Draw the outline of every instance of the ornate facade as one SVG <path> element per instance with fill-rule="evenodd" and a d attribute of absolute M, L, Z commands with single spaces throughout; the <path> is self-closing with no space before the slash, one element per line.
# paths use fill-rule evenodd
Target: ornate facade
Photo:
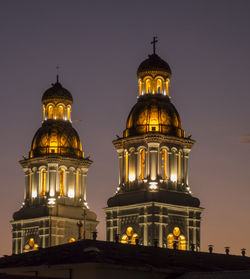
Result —
<path fill-rule="evenodd" d="M 43 108 L 43 123 L 34 136 L 28 158 L 25 158 L 19 162 L 23 168 L 25 175 L 25 188 L 23 205 L 20 210 L 14 213 L 12 222 L 13 246 L 13 253 L 16 254 L 47 247 L 74 241 L 80 238 L 92 238 L 92 233 L 96 231 L 96 227 L 98 223 L 96 219 L 96 214 L 88 209 L 86 198 L 86 178 L 88 170 L 92 162 L 89 158 L 85 158 L 82 149 L 82 145 L 78 134 L 71 124 L 71 108 L 73 101 L 71 93 L 60 84 L 57 78 L 57 82 L 43 94 L 42 100 Z"/>
<path fill-rule="evenodd" d="M 169 96 L 169 86 L 171 75 L 171 70 L 168 64 L 154 52 L 151 56 L 140 64 L 137 73 L 139 89 L 139 98 L 129 114 L 123 136 L 113 141 L 115 147 L 119 155 L 119 184 L 116 194 L 108 200 L 108 207 L 104 209 L 106 213 L 107 241 L 114 241 L 118 239 L 123 243 L 129 243 L 134 244 L 138 242 L 143 245 L 157 245 L 164 247 L 186 250 L 195 247 L 198 251 L 200 247 L 200 225 L 202 208 L 198 199 L 192 196 L 188 182 L 188 160 L 190 151 L 195 141 L 185 136 L 180 117 Z"/>

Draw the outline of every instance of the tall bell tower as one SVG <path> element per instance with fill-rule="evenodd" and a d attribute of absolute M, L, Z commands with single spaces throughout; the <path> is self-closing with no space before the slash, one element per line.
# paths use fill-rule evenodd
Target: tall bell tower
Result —
<path fill-rule="evenodd" d="M 156 37 L 153 42 L 153 54 L 140 64 L 137 73 L 139 89 L 139 96 L 137 102 L 131 110 L 127 119 L 126 128 L 123 133 L 123 137 L 116 139 L 113 143 L 119 155 L 119 183 L 116 194 L 108 200 L 108 206 L 105 210 L 106 216 L 107 240 L 114 241 L 118 236 L 121 243 L 135 244 L 137 241 L 142 245 L 148 246 L 156 243 L 161 247 L 175 248 L 185 250 L 195 247 L 198 251 L 200 247 L 200 225 L 202 209 L 199 200 L 191 195 L 190 187 L 188 181 L 188 164 L 189 154 L 195 141 L 189 137 L 185 136 L 180 117 L 170 98 L 169 89 L 170 80 L 172 73 L 169 65 L 155 53 Z"/>
<path fill-rule="evenodd" d="M 37 131 L 32 141 L 31 149 L 28 158 L 25 158 L 19 162 L 23 168 L 25 175 L 25 182 L 24 201 L 21 209 L 13 214 L 12 227 L 12 244 L 13 253 L 16 254 L 29 251 L 74 241 L 80 238 L 91 238 L 96 229 L 98 222 L 96 219 L 96 214 L 88 209 L 86 198 L 86 178 L 88 170 L 92 163 L 90 159 L 84 157 L 81 141 L 76 130 L 72 127 L 71 118 L 71 108 L 73 101 L 72 94 L 59 83 L 57 76 L 57 82 L 43 94 L 42 100 L 43 108 L 43 120 L 42 125 Z"/>

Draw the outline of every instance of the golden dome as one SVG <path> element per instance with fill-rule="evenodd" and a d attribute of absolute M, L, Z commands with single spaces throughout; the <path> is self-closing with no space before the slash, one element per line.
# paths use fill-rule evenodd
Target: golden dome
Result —
<path fill-rule="evenodd" d="M 129 115 L 127 120 L 126 129 L 124 132 L 124 137 L 134 136 L 147 133 L 160 133 L 177 137 L 184 137 L 184 132 L 181 128 L 181 120 L 177 111 L 173 104 L 170 101 L 169 97 L 158 94 L 154 95 L 150 94 L 151 95 L 145 95 L 140 97 L 135 105 L 132 109 Z"/>
<path fill-rule="evenodd" d="M 48 155 L 51 154 L 56 154 L 69 157 L 74 157 L 81 158 L 83 157 L 82 146 L 78 134 L 69 121 L 57 120 L 49 119 L 51 120 L 44 121 L 41 128 L 39 128 L 34 137 L 32 143 L 30 154 L 30 158 Z"/>

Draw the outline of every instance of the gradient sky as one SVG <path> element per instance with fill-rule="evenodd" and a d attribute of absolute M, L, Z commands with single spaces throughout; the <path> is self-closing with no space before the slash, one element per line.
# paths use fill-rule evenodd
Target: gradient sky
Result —
<path fill-rule="evenodd" d="M 12 217 L 13 212 L 19 209 L 23 200 L 24 182 L 24 173 L 18 162 L 23 156 L 28 154 L 32 139 L 37 129 L 41 126 L 42 114 L 41 98 L 43 93 L 56 78 L 56 65 L 60 64 L 60 81 L 74 96 L 73 119 L 82 121 L 74 124 L 82 140 L 85 153 L 94 161 L 87 178 L 87 198 L 90 209 L 96 212 L 100 221 L 98 239 L 105 239 L 105 221 L 103 209 L 108 198 L 113 195 L 118 185 L 118 157 L 112 143 L 117 134 L 122 135 L 129 112 L 137 99 L 138 92 L 136 72 L 138 66 L 152 51 L 150 43 L 152 36 L 158 35 L 157 53 L 170 64 L 173 74 L 171 80 L 170 95 L 181 117 L 184 130 L 197 141 L 190 154 L 189 167 L 189 180 L 191 189 L 194 195 L 200 198 L 201 204 L 205 209 L 202 215 L 201 244 L 203 251 L 207 251 L 207 244 L 213 244 L 216 252 L 224 252 L 224 246 L 230 246 L 233 254 L 240 254 L 240 249 L 244 247 L 250 256 L 250 145 L 242 141 L 243 136 L 250 134 L 250 1 L 208 0 L 142 1 L 81 1 L 45 0 L 41 1 L 15 0 L 0 0 L 0 116 L 1 126 L 0 149 L 0 255 L 11 253 L 11 227 L 9 223 Z"/>

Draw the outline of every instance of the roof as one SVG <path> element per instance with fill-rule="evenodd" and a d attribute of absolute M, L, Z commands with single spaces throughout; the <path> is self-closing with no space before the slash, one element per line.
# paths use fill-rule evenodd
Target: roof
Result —
<path fill-rule="evenodd" d="M 111 242 L 88 240 L 83 240 L 72 243 L 56 246 L 27 253 L 17 255 L 7 256 L 0 258 L 0 273 L 3 272 L 3 268 L 11 268 L 39 266 L 47 266 L 82 263 L 91 263 L 113 265 L 121 267 L 137 268 L 158 269 L 169 271 L 180 274 L 193 271 L 202 272 L 207 272 L 231 270 L 231 271 L 240 270 L 250 270 L 250 258 L 241 256 L 217 254 L 211 254 L 203 252 L 197 252 L 174 250 L 163 248 L 148 247 L 136 245 L 129 245 Z"/>

